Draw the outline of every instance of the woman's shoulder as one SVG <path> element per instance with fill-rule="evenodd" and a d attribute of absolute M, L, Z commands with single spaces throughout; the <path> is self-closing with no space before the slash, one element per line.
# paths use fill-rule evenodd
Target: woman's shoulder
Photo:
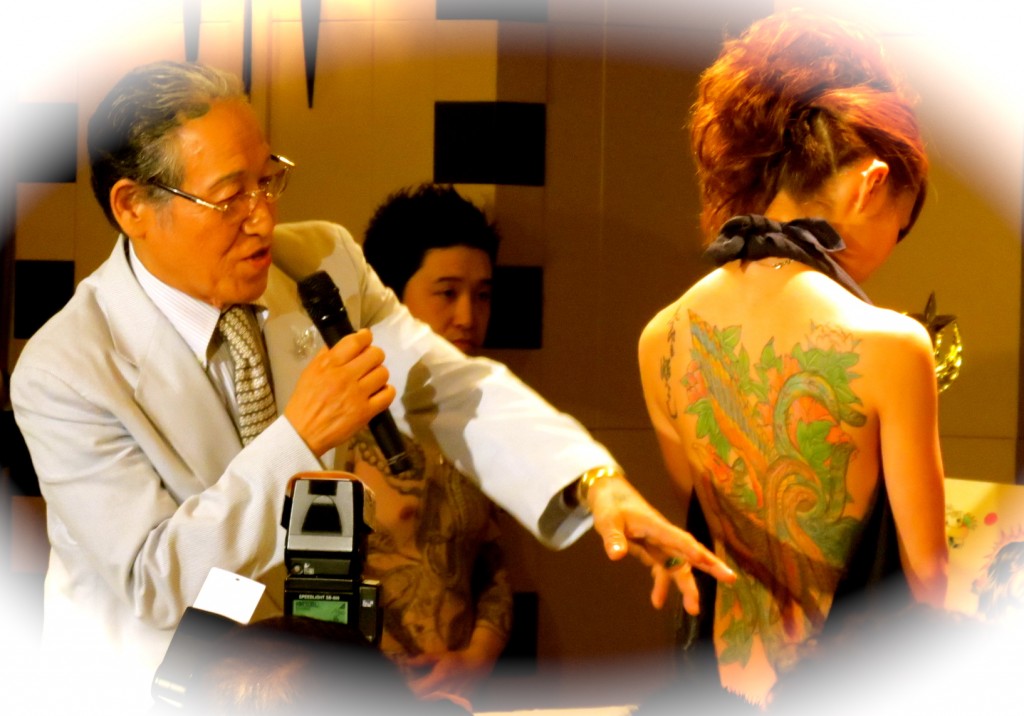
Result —
<path fill-rule="evenodd" d="M 730 289 L 721 284 L 725 276 L 725 271 L 721 268 L 717 268 L 701 277 L 676 299 L 658 311 L 647 325 L 647 331 L 656 332 L 666 332 L 681 316 L 685 318 L 688 310 L 695 306 L 699 306 L 706 297 L 715 300 L 716 294 L 727 293 Z"/>
<path fill-rule="evenodd" d="M 859 381 L 861 397 L 865 402 L 880 405 L 899 397 L 934 390 L 935 370 L 934 351 L 929 331 L 916 319 L 895 310 L 867 305 L 848 325 L 857 342 L 858 365 L 857 372 L 863 380 Z"/>
<path fill-rule="evenodd" d="M 931 344 L 927 329 L 917 320 L 899 311 L 869 303 L 854 295 L 841 285 L 820 273 L 810 271 L 805 274 L 805 280 L 811 284 L 813 296 L 807 296 L 808 305 L 817 302 L 822 313 L 832 315 L 834 321 L 843 324 L 845 328 L 866 340 L 876 340 L 884 342 L 897 342 L 920 345 Z M 809 309 L 813 315 L 815 309 Z"/>
<path fill-rule="evenodd" d="M 866 341 L 877 344 L 882 349 L 901 347 L 906 349 L 931 350 L 931 340 L 928 330 L 921 322 L 910 316 L 892 309 L 865 304 L 862 308 L 850 316 L 851 327 Z"/>

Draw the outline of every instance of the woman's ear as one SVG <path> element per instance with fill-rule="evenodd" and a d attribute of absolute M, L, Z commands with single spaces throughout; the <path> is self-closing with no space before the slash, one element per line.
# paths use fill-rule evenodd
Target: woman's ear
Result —
<path fill-rule="evenodd" d="M 884 196 L 886 182 L 889 175 L 889 167 L 887 163 L 877 158 L 873 158 L 859 173 L 860 179 L 855 206 L 858 211 L 864 211 L 878 198 Z"/>
<path fill-rule="evenodd" d="M 110 191 L 110 204 L 113 215 L 125 235 L 131 238 L 143 237 L 148 229 L 148 223 L 152 217 L 152 206 L 144 200 L 142 188 L 133 180 L 122 178 L 115 183 Z"/>

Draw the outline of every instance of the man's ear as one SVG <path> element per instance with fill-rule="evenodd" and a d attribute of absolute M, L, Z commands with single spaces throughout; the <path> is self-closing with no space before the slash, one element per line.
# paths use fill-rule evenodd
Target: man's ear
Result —
<path fill-rule="evenodd" d="M 144 236 L 152 217 L 152 205 L 144 200 L 143 189 L 133 180 L 122 178 L 115 183 L 110 191 L 110 204 L 113 215 L 125 235 L 131 238 L 139 238 Z"/>
<path fill-rule="evenodd" d="M 877 158 L 873 158 L 867 166 L 860 171 L 860 180 L 856 200 L 856 210 L 862 211 L 869 207 L 873 201 L 884 195 L 886 182 L 889 175 L 889 167 L 887 163 Z"/>

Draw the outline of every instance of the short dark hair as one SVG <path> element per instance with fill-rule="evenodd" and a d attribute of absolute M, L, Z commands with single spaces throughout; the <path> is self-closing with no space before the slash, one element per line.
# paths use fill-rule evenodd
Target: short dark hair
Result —
<path fill-rule="evenodd" d="M 248 101 L 241 82 L 235 75 L 213 68 L 197 64 L 168 61 L 160 61 L 138 67 L 128 73 L 115 85 L 101 102 L 89 122 L 87 141 L 90 160 L 92 189 L 109 222 L 120 231 L 110 205 L 110 191 L 117 181 L 125 177 L 144 185 L 155 180 L 175 187 L 183 180 L 183 169 L 171 142 L 177 129 L 187 121 L 205 115 L 215 100 Z"/>
<path fill-rule="evenodd" d="M 414 187 L 404 188 L 393 193 L 377 208 L 366 229 L 363 248 L 367 260 L 385 284 L 401 297 L 410 278 L 421 267 L 425 254 L 431 249 L 464 246 L 484 250 L 493 265 L 496 261 L 500 236 L 494 223 L 490 222 L 483 211 L 461 195 L 450 185 L 424 183 Z"/>

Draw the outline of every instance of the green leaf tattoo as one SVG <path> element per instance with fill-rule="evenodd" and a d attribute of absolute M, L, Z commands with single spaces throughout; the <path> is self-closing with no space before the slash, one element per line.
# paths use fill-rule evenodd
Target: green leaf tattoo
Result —
<path fill-rule="evenodd" d="M 785 670 L 798 660 L 800 646 L 820 631 L 839 580 L 859 536 L 863 522 L 844 513 L 850 498 L 847 488 L 847 469 L 855 451 L 848 429 L 866 424 L 860 400 L 851 387 L 859 357 L 856 340 L 832 327 L 812 324 L 806 341 L 784 354 L 777 352 L 774 339 L 767 341 L 754 363 L 742 342 L 740 325 L 721 328 L 709 324 L 690 311 L 691 362 L 682 383 L 687 395 L 685 412 L 696 418 L 698 478 L 694 487 L 705 510 L 718 517 L 725 557 L 741 576 L 734 585 L 718 585 L 717 620 L 722 663 L 748 664 L 756 636 L 761 638 L 767 657 L 778 673 Z"/>

